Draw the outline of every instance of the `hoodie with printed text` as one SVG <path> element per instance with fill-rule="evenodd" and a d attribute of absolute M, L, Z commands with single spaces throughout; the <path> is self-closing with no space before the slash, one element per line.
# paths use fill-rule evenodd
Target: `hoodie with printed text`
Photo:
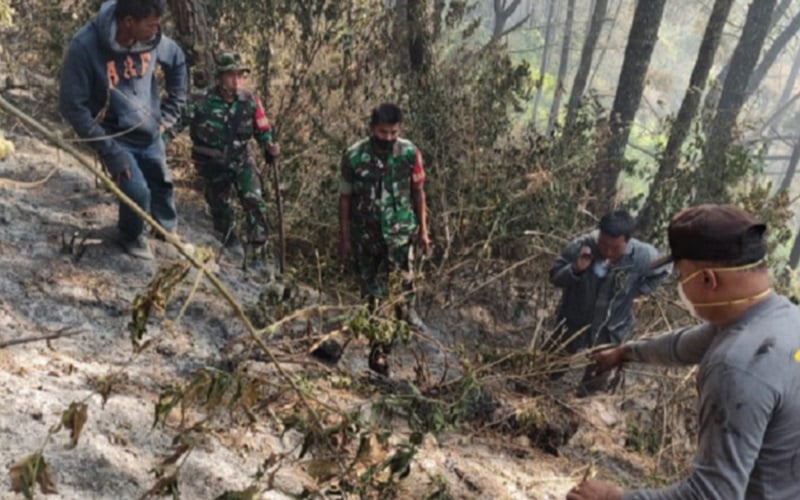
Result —
<path fill-rule="evenodd" d="M 179 119 L 186 102 L 187 72 L 184 53 L 175 41 L 159 32 L 153 39 L 124 49 L 116 41 L 115 0 L 104 2 L 96 17 L 77 32 L 69 45 L 63 64 L 59 94 L 59 110 L 82 139 L 89 139 L 88 144 L 102 156 L 117 152 L 120 147 L 117 141 L 135 146 L 147 146 L 159 137 L 161 128 L 170 129 Z M 155 73 L 156 64 L 162 67 L 166 96 L 161 97 Z"/>

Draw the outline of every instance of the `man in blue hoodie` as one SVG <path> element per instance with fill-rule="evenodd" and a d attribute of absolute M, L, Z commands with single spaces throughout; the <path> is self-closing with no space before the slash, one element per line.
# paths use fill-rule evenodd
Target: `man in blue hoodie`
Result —
<path fill-rule="evenodd" d="M 161 33 L 160 24 L 165 7 L 164 0 L 111 0 L 103 4 L 97 17 L 79 30 L 70 43 L 65 57 L 60 83 L 59 106 L 61 112 L 75 130 L 99 155 L 104 166 L 123 192 L 151 215 L 166 231 L 175 232 L 177 217 L 171 176 L 166 163 L 165 148 L 161 135 L 171 129 L 178 121 L 186 101 L 187 72 L 183 52 L 175 42 Z M 144 221 L 120 202 L 118 224 L 120 243 L 130 255 L 144 259 L 153 259 L 153 255 L 143 235 Z M 163 69 L 166 97 L 161 98 L 154 70 L 156 63 Z"/>

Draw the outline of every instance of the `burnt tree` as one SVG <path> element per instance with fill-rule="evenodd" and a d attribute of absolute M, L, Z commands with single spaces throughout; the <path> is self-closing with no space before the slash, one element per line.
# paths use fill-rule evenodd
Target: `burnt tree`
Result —
<path fill-rule="evenodd" d="M 615 205 L 616 185 L 624 166 L 624 154 L 630 132 L 630 128 L 640 103 L 644 88 L 646 74 L 657 38 L 666 0 L 640 0 L 637 4 L 627 44 L 614 102 L 606 131 L 601 131 L 601 135 L 607 135 L 606 143 L 599 150 L 595 165 L 594 182 L 596 189 L 596 197 L 592 207 L 598 214 L 607 211 Z"/>
<path fill-rule="evenodd" d="M 706 85 L 730 10 L 734 0 L 716 0 L 708 21 L 686 92 L 677 115 L 673 121 L 669 138 L 660 160 L 658 169 L 651 183 L 648 195 L 637 221 L 637 228 L 644 233 L 652 229 L 653 218 L 664 215 L 666 201 L 675 186 L 676 173 L 678 168 L 681 149 L 690 131 L 691 125 L 699 109 L 702 95 Z"/>
<path fill-rule="evenodd" d="M 733 140 L 734 128 L 740 111 L 747 97 L 747 86 L 757 62 L 771 23 L 776 0 L 761 0 L 750 4 L 741 36 L 733 52 L 716 111 L 710 124 L 704 150 L 703 164 L 696 177 L 697 194 L 696 199 L 701 202 L 714 202 L 725 201 L 727 197 L 727 184 L 731 177 L 728 172 L 728 153 Z"/>

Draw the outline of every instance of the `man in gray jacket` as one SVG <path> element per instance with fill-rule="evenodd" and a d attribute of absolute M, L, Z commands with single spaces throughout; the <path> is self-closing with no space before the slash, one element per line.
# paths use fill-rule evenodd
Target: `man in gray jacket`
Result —
<path fill-rule="evenodd" d="M 766 251 L 763 239 L 766 226 L 749 214 L 733 206 L 701 205 L 683 210 L 672 219 L 668 231 L 672 259 L 679 276 L 679 293 L 687 308 L 708 323 L 695 327 L 676 331 L 654 339 L 632 342 L 593 355 L 599 373 L 629 361 L 668 365 L 699 365 L 696 382 L 698 394 L 698 442 L 692 473 L 684 480 L 661 489 L 623 492 L 614 485 L 592 480 L 583 482 L 570 491 L 567 500 L 608 500 L 749 499 L 794 500 L 800 497 L 800 310 L 786 298 L 771 292 L 769 275 L 764 260 Z"/>
<path fill-rule="evenodd" d="M 564 291 L 557 311 L 558 331 L 551 341 L 551 349 L 572 354 L 584 349 L 605 344 L 620 344 L 631 334 L 634 324 L 633 301 L 637 296 L 651 293 L 668 274 L 669 266 L 652 269 L 651 262 L 661 256 L 654 247 L 631 237 L 634 227 L 634 220 L 626 211 L 618 210 L 607 214 L 601 218 L 598 230 L 574 239 L 555 260 L 550 270 L 550 282 Z M 588 367 L 578 390 L 579 397 L 607 388 L 607 374 L 595 376 L 593 367 Z M 563 370 L 553 373 L 553 378 L 563 375 Z"/>
<path fill-rule="evenodd" d="M 186 100 L 187 72 L 183 53 L 176 43 L 161 33 L 160 22 L 165 9 L 164 0 L 112 0 L 103 4 L 97 17 L 77 31 L 67 50 L 60 80 L 59 109 L 78 134 L 98 153 L 104 166 L 123 192 L 145 211 L 149 211 L 165 231 L 174 232 L 177 222 L 172 180 L 166 164 L 165 146 L 161 136 L 178 122 Z M 118 224 L 120 243 L 129 254 L 142 259 L 153 259 L 152 253 L 142 235 L 145 223 L 127 207 L 120 203 Z M 166 97 L 161 98 L 154 69 L 158 65 L 163 69 Z"/>

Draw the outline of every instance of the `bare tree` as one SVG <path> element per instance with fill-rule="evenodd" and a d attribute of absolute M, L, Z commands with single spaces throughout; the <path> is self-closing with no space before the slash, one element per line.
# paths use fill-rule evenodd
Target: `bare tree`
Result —
<path fill-rule="evenodd" d="M 554 8 L 555 0 L 550 0 L 545 28 L 544 45 L 540 61 L 539 73 L 539 77 L 535 85 L 537 90 L 536 91 L 532 113 L 532 122 L 535 126 L 537 118 L 539 105 L 543 89 L 545 74 L 546 74 L 550 50 L 552 34 L 552 24 L 554 12 Z"/>
<path fill-rule="evenodd" d="M 780 54 L 785 48 L 790 40 L 792 40 L 800 29 L 800 11 L 792 20 L 786 28 L 777 36 L 756 67 L 748 83 L 746 92 L 749 96 L 756 90 L 771 67 Z"/>
<path fill-rule="evenodd" d="M 704 151 L 704 166 L 698 170 L 697 183 L 697 201 L 719 201 L 725 199 L 726 191 L 727 154 L 733 139 L 733 129 L 740 111 L 747 97 L 746 89 L 765 41 L 777 0 L 760 0 L 750 4 L 741 36 L 733 53 L 714 117 L 711 121 Z"/>
<path fill-rule="evenodd" d="M 630 31 L 616 94 L 608 125 L 608 138 L 606 144 L 598 153 L 594 178 L 594 183 L 597 188 L 597 197 L 593 207 L 599 212 L 609 210 L 614 204 L 617 180 L 623 168 L 624 154 L 630 132 L 630 128 L 639 105 L 644 88 L 645 78 L 654 47 L 656 42 L 666 0 L 639 0 L 635 9 L 633 21 Z"/>
<path fill-rule="evenodd" d="M 168 5 L 175 22 L 176 29 L 178 34 L 177 38 L 185 51 L 189 67 L 193 67 L 193 77 L 194 85 L 201 88 L 211 84 L 213 67 L 213 52 L 211 31 L 209 27 L 207 10 L 204 2 L 197 0 L 168 0 Z"/>
<path fill-rule="evenodd" d="M 717 74 L 705 97 L 703 107 L 707 112 L 704 116 L 712 116 L 718 105 L 722 90 L 722 84 L 726 79 L 730 69 L 731 60 L 729 59 L 722 67 Z M 780 19 L 787 10 L 790 5 L 792 0 L 781 0 L 781 3 L 777 5 L 769 19 L 767 33 L 775 27 Z M 710 121 L 704 124 L 704 131 L 706 135 L 712 134 Z"/>
<path fill-rule="evenodd" d="M 622 7 L 626 0 L 618 0 L 614 13 L 611 17 L 610 21 L 610 25 L 606 36 L 605 43 L 603 43 L 594 66 L 593 70 L 588 83 L 591 83 L 602 65 L 606 53 L 612 37 L 614 30 L 619 19 Z"/>
<path fill-rule="evenodd" d="M 527 20 L 529 16 L 527 15 L 509 27 L 505 26 L 514 14 L 521 3 L 521 0 L 493 0 L 493 7 L 495 18 L 493 31 L 490 44 L 498 41 L 508 34 L 522 26 Z"/>
<path fill-rule="evenodd" d="M 779 193 L 789 191 L 793 182 L 794 177 L 796 173 L 798 165 L 800 162 L 800 137 L 798 137 L 795 142 L 792 151 L 787 169 L 783 177 L 780 185 L 777 191 Z"/>
<path fill-rule="evenodd" d="M 407 0 L 407 19 L 408 41 L 408 48 L 410 67 L 413 73 L 423 74 L 427 72 L 429 68 L 431 59 L 431 36 L 428 29 L 428 18 L 426 0 Z"/>
<path fill-rule="evenodd" d="M 798 228 L 791 250 L 788 265 L 792 269 L 796 269 L 800 263 L 800 228 Z"/>
<path fill-rule="evenodd" d="M 651 184 L 647 198 L 637 220 L 637 225 L 640 231 L 645 232 L 649 230 L 655 216 L 662 214 L 665 200 L 670 190 L 667 184 L 675 179 L 679 161 L 680 151 L 689 133 L 692 122 L 696 116 L 704 89 L 713 64 L 727 18 L 733 4 L 733 0 L 716 0 L 709 18 L 685 95 L 678 113 L 673 123 L 667 145 L 659 162 L 659 167 Z"/>
<path fill-rule="evenodd" d="M 583 44 L 580 61 L 576 73 L 568 102 L 566 119 L 565 120 L 565 129 L 569 130 L 574 124 L 577 111 L 580 105 L 580 101 L 586 88 L 592 60 L 593 54 L 595 50 L 606 14 L 608 5 L 608 0 L 596 0 L 592 13 L 590 25 Z"/>
<path fill-rule="evenodd" d="M 546 133 L 550 134 L 553 130 L 557 120 L 562 98 L 564 91 L 564 84 L 568 68 L 569 54 L 573 24 L 575 4 L 575 0 L 568 0 L 567 7 L 566 20 L 564 28 L 564 33 L 562 41 L 562 47 L 559 64 L 558 74 L 554 96 L 551 106 L 551 110 Z"/>

